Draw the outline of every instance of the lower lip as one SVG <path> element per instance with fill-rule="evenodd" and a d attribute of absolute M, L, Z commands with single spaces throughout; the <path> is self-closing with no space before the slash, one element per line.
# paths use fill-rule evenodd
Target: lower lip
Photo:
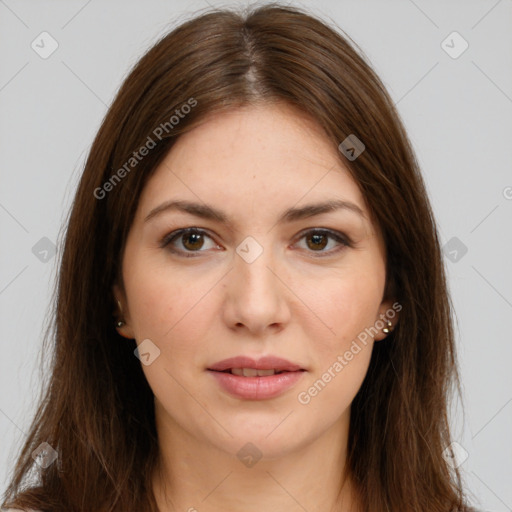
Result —
<path fill-rule="evenodd" d="M 208 370 L 214 377 L 222 388 L 235 397 L 250 400 L 263 400 L 273 398 L 280 395 L 293 386 L 301 379 L 305 371 L 284 372 L 280 374 L 260 377 L 249 377 L 239 376 L 229 373 Z"/>

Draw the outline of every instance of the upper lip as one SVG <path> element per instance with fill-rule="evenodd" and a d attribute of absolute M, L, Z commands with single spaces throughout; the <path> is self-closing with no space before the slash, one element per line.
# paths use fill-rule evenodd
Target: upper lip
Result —
<path fill-rule="evenodd" d="M 220 361 L 208 367 L 208 370 L 221 371 L 236 368 L 249 368 L 261 370 L 266 370 L 273 369 L 277 371 L 293 371 L 304 370 L 301 366 L 284 359 L 276 356 L 268 355 L 256 360 L 250 357 L 244 356 L 237 356 Z"/>

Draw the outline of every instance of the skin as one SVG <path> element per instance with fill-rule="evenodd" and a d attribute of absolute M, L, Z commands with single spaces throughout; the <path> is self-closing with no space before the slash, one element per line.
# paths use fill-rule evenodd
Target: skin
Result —
<path fill-rule="evenodd" d="M 299 403 L 298 394 L 307 390 L 346 352 L 361 331 L 375 324 L 394 303 L 383 299 L 385 283 L 385 247 L 357 185 L 343 165 L 342 156 L 312 119 L 284 104 L 270 104 L 240 108 L 207 117 L 202 124 L 180 137 L 144 188 L 123 254 L 123 284 L 115 284 L 112 291 L 120 302 L 125 323 L 117 332 L 138 343 L 149 338 L 161 354 L 142 368 L 155 396 L 155 408 L 161 458 L 152 480 L 160 511 L 240 511 L 314 512 L 359 510 L 357 496 L 344 471 L 351 403 L 368 369 L 373 343 L 386 337 L 381 330 L 350 360 L 308 404 Z M 307 369 L 298 384 L 278 397 L 265 400 L 241 400 L 222 390 L 206 367 L 236 354 L 257 358 L 268 354 L 280 356 Z M 145 217 L 156 207 L 172 198 L 207 204 L 224 211 L 233 224 L 228 225 L 171 209 L 144 221 Z M 288 223 L 276 223 L 284 210 L 330 199 L 348 200 L 362 209 L 362 215 L 345 208 Z M 250 264 L 235 252 L 247 235 L 255 238 L 264 252 Z M 166 235 L 185 227 L 196 227 L 208 232 L 202 237 L 179 236 L 164 249 L 158 244 Z M 242 463 L 236 453 L 250 441 L 263 456 L 252 468 Z M 300 232 L 315 228 L 330 229 L 351 238 L 348 246 L 330 237 L 315 239 Z"/>

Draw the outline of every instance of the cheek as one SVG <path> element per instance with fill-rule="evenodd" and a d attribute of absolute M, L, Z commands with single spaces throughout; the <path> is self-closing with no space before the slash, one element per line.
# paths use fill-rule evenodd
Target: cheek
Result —
<path fill-rule="evenodd" d="M 141 272 L 133 266 L 125 284 L 129 300 L 130 318 L 138 346 L 143 340 L 150 339 L 161 351 L 150 365 L 142 365 L 143 372 L 154 394 L 166 409 L 177 414 L 186 410 L 199 414 L 190 398 L 188 392 L 196 396 L 195 382 L 188 378 L 196 368 L 198 355 L 205 351 L 200 348 L 207 336 L 212 321 L 207 293 L 213 285 L 209 279 L 194 281 L 169 270 L 150 268 L 148 263 Z M 182 386 L 187 387 L 185 393 Z"/>
<path fill-rule="evenodd" d="M 140 272 L 134 267 L 126 281 L 127 294 L 130 298 L 129 304 L 130 318 L 134 331 L 137 340 L 148 338 L 153 339 L 158 343 L 168 344 L 170 340 L 178 338 L 176 333 L 186 331 L 186 338 L 189 343 L 202 334 L 204 330 L 203 326 L 208 315 L 205 309 L 208 301 L 204 300 L 214 283 L 211 278 L 199 279 L 191 279 L 190 275 L 184 273 L 172 272 L 167 268 L 152 267 L 148 263 Z"/>
<path fill-rule="evenodd" d="M 215 285 L 220 279 L 213 272 L 196 279 L 191 273 L 179 272 L 154 265 L 147 264 L 138 271 L 134 265 L 127 280 L 126 288 L 129 298 L 130 318 L 137 344 L 146 339 L 151 340 L 160 351 L 158 357 L 149 365 L 143 365 L 142 369 L 154 394 L 161 402 L 166 404 L 166 409 L 177 414 L 186 410 L 195 414 L 201 413 L 190 399 L 188 392 L 200 397 L 201 393 L 197 388 L 198 382 L 192 377 L 201 365 L 205 350 L 205 340 L 210 339 L 212 327 L 218 319 L 218 308 L 211 299 Z"/>
<path fill-rule="evenodd" d="M 321 288 L 310 289 L 307 293 L 307 304 L 320 320 L 322 330 L 317 330 L 317 339 L 323 341 L 318 348 L 322 351 L 343 350 L 356 337 L 368 327 L 373 326 L 378 317 L 378 311 L 381 303 L 384 284 L 384 276 L 380 277 L 377 272 L 356 272 L 352 270 L 337 274 L 335 278 L 326 280 Z"/>
<path fill-rule="evenodd" d="M 364 380 L 370 361 L 373 345 L 370 328 L 374 326 L 377 319 L 384 286 L 384 274 L 379 272 L 379 267 L 373 267 L 371 272 L 367 266 L 360 266 L 357 272 L 354 267 L 338 273 L 336 278 L 328 280 L 323 288 L 308 296 L 308 305 L 329 328 L 309 328 L 312 349 L 315 354 L 313 372 L 309 380 L 300 390 L 303 394 L 298 396 L 299 402 L 322 414 L 332 415 L 333 421 L 337 414 L 348 408 Z"/>

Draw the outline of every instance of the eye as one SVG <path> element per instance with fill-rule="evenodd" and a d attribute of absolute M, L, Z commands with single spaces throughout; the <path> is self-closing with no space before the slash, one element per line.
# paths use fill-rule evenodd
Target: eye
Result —
<path fill-rule="evenodd" d="M 160 243 L 161 249 L 166 247 L 173 253 L 187 257 L 194 257 L 196 253 L 205 252 L 207 249 L 215 247 L 220 248 L 213 240 L 211 236 L 205 231 L 194 227 L 189 228 L 184 228 L 173 232 L 165 236 Z M 337 252 L 348 246 L 351 246 L 351 242 L 346 236 L 341 233 L 325 229 L 313 229 L 300 233 L 299 240 L 305 239 L 308 252 L 319 253 L 315 257 L 327 256 Z M 329 240 L 334 241 L 335 248 L 327 251 L 323 250 L 329 245 Z M 211 240 L 209 248 L 205 240 Z"/>
<path fill-rule="evenodd" d="M 320 257 L 327 256 L 337 252 L 348 246 L 352 246 L 350 240 L 344 235 L 334 231 L 323 229 L 314 229 L 301 233 L 299 240 L 305 239 L 307 250 L 320 254 L 315 254 L 315 257 L 319 256 Z M 332 244 L 339 247 L 327 251 L 323 250 L 329 245 L 329 238 L 336 243 Z"/>
<path fill-rule="evenodd" d="M 167 235 L 161 240 L 160 245 L 161 248 L 168 247 L 171 252 L 186 256 L 187 257 L 194 257 L 195 255 L 190 253 L 205 252 L 201 250 L 205 245 L 205 238 L 214 241 L 204 230 L 192 227 L 193 228 L 186 228 L 175 231 Z M 206 249 L 208 249 L 208 244 L 206 244 Z M 214 244 L 212 245 L 218 247 L 218 245 Z M 177 248 L 176 245 L 182 246 Z M 178 241 L 178 245 L 174 243 Z"/>

